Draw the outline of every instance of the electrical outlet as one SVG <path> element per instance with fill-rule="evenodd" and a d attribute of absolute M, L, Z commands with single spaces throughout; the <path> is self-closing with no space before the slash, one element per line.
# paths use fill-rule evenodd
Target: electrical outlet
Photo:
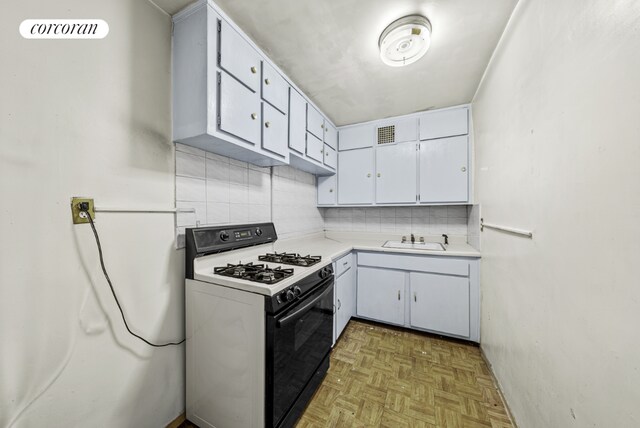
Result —
<path fill-rule="evenodd" d="M 79 216 L 81 212 L 80 205 L 82 203 L 88 203 L 88 212 L 92 219 L 95 219 L 94 202 L 93 198 L 88 198 L 72 197 L 71 202 L 71 208 L 72 214 L 73 224 L 78 224 L 89 223 L 88 218 Z"/>

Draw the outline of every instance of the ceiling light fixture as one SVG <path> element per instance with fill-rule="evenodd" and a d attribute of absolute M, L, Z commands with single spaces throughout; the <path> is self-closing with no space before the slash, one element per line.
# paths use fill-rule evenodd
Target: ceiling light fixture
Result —
<path fill-rule="evenodd" d="M 382 61 L 389 66 L 398 67 L 412 64 L 422 57 L 427 51 L 430 45 L 432 28 L 430 22 L 426 17 L 419 15 L 410 15 L 399 19 L 391 23 L 381 34 L 378 42 Z"/>

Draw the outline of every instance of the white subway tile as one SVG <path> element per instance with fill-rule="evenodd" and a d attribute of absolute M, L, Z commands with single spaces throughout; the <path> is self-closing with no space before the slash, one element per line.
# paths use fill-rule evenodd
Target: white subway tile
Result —
<path fill-rule="evenodd" d="M 205 160 L 204 156 L 198 156 L 184 152 L 176 151 L 176 175 L 199 178 L 205 178 Z"/>
<path fill-rule="evenodd" d="M 175 143 L 175 147 L 176 151 L 179 151 L 184 153 L 188 153 L 199 156 L 204 157 L 206 153 L 204 150 L 194 147 L 190 146 L 180 143 Z"/>
<path fill-rule="evenodd" d="M 240 185 L 231 183 L 229 187 L 229 202 L 232 204 L 245 204 L 249 203 L 249 188 L 245 185 Z"/>
<path fill-rule="evenodd" d="M 230 197 L 230 186 L 228 181 L 212 180 L 207 180 L 206 183 L 207 188 L 206 191 L 207 199 L 206 199 L 208 203 L 215 202 L 224 202 L 229 203 Z"/>
<path fill-rule="evenodd" d="M 248 208 L 248 204 L 230 204 L 230 223 L 234 224 L 238 223 L 248 222 L 249 217 Z"/>
<path fill-rule="evenodd" d="M 176 179 L 176 201 L 181 201 L 206 202 L 206 183 L 204 179 L 200 179 L 177 176 Z"/>
<path fill-rule="evenodd" d="M 230 166 L 228 162 L 225 162 L 215 159 L 206 159 L 206 179 L 214 179 L 229 182 Z"/>
<path fill-rule="evenodd" d="M 207 224 L 225 224 L 230 222 L 230 203 L 219 203 L 211 202 L 207 204 Z"/>

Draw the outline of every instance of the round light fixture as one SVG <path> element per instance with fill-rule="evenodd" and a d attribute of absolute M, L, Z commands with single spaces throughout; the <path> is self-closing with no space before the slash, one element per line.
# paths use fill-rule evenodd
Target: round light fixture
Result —
<path fill-rule="evenodd" d="M 423 16 L 419 15 L 410 15 L 399 19 L 391 23 L 380 35 L 379 42 L 380 55 L 383 62 L 390 66 L 398 67 L 412 64 L 422 57 L 427 51 L 430 45 L 432 28 L 429 20 Z"/>

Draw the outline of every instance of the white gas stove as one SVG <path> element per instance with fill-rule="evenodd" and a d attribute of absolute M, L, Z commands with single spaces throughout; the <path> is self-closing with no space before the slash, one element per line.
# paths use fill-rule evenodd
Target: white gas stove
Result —
<path fill-rule="evenodd" d="M 272 223 L 186 229 L 186 301 L 187 419 L 202 427 L 255 427 L 284 428 L 293 427 L 327 372 L 333 335 L 334 297 L 334 277 L 331 262 L 318 256 L 273 251 L 277 235 Z"/>

